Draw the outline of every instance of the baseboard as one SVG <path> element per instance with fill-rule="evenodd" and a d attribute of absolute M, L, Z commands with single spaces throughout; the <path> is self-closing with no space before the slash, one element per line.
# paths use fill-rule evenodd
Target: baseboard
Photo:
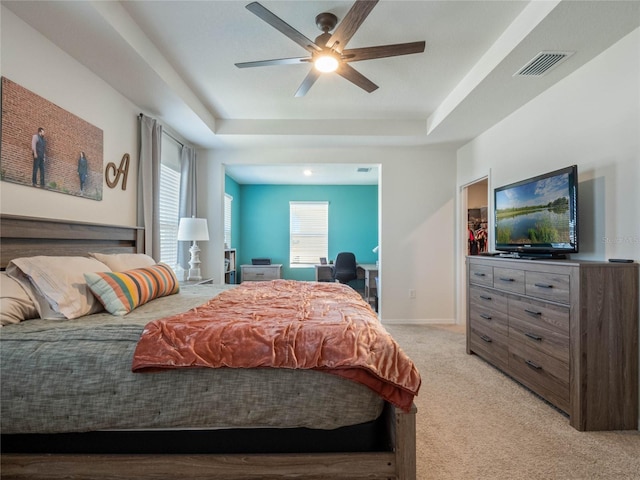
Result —
<path fill-rule="evenodd" d="M 433 324 L 456 325 L 455 319 L 435 319 L 431 318 L 427 319 L 382 319 L 381 322 L 382 324 L 409 325 L 435 325 Z"/>

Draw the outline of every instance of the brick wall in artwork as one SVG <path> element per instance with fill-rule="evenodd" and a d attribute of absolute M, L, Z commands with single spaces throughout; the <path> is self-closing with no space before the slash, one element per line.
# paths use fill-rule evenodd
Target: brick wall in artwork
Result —
<path fill-rule="evenodd" d="M 2 180 L 31 185 L 33 162 L 31 142 L 39 127 L 44 128 L 46 141 L 45 188 L 74 195 L 81 195 L 98 200 L 102 200 L 103 178 L 103 131 L 78 117 L 6 78 L 2 77 L 2 130 L 0 164 Z M 78 161 L 81 151 L 85 152 L 89 168 L 84 194 L 80 190 L 80 184 L 78 172 Z"/>

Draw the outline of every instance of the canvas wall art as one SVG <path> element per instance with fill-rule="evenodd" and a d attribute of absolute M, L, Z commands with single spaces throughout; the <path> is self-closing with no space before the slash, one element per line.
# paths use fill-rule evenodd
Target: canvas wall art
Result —
<path fill-rule="evenodd" d="M 103 131 L 89 123 L 12 81 L 3 76 L 1 87 L 2 106 L 0 170 L 1 180 L 33 187 L 95 200 L 102 200 L 103 192 Z"/>

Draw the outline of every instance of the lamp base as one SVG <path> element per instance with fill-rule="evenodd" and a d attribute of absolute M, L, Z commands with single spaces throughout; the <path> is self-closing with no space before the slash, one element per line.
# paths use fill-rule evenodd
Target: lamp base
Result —
<path fill-rule="evenodd" d="M 198 269 L 189 269 L 189 275 L 188 273 L 187 281 L 198 281 L 202 280 L 201 272 L 200 268 L 196 268 Z"/>
<path fill-rule="evenodd" d="M 202 280 L 200 265 L 200 259 L 199 257 L 200 249 L 197 245 L 196 241 L 193 241 L 193 243 L 189 250 L 190 252 L 189 271 L 187 281 L 198 281 Z"/>

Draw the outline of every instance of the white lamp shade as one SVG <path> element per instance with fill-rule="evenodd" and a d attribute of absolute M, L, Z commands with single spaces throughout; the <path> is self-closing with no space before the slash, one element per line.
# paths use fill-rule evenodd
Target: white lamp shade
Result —
<path fill-rule="evenodd" d="M 207 222 L 206 218 L 184 217 L 180 219 L 177 238 L 178 241 L 209 241 L 209 236 Z"/>

